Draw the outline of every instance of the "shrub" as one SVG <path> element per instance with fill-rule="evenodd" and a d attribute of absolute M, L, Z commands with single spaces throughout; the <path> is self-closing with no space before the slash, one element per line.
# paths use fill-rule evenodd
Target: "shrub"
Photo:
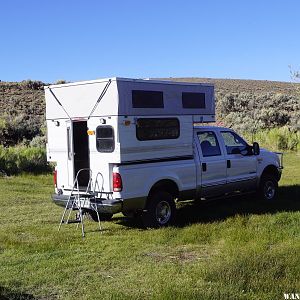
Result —
<path fill-rule="evenodd" d="M 224 95 L 220 93 L 217 93 L 217 119 L 223 122 L 226 126 L 230 126 L 235 129 L 245 131 L 249 130 L 268 129 L 279 127 L 286 126 L 290 129 L 300 130 L 300 102 L 296 95 L 288 95 L 277 93 L 267 93 L 263 94 L 259 93 L 250 93 L 242 92 L 240 93 L 228 93 Z"/>
<path fill-rule="evenodd" d="M 4 141 L 5 137 L 6 123 L 5 119 L 1 118 L 0 119 L 0 143 Z"/>
<path fill-rule="evenodd" d="M 9 146 L 13 146 L 22 142 L 25 140 L 31 141 L 35 136 L 44 134 L 45 131 L 42 125 L 42 117 L 38 116 L 33 116 L 25 113 L 21 113 L 17 115 L 9 114 L 4 115 L 0 120 L 0 131 L 1 129 L 0 137 L 1 137 L 0 141 L 0 145 Z"/>
<path fill-rule="evenodd" d="M 44 86 L 44 83 L 40 81 L 30 80 L 24 80 L 21 82 L 21 86 L 25 89 L 36 90 L 42 90 Z"/>
<path fill-rule="evenodd" d="M 29 142 L 30 147 L 40 147 L 42 148 L 46 146 L 46 136 L 44 135 L 42 136 L 35 136 L 30 142 L 30 144 Z"/>
<path fill-rule="evenodd" d="M 300 151 L 300 131 L 294 131 L 290 130 L 287 126 L 283 126 L 285 127 L 254 131 L 252 134 L 249 132 L 245 132 L 242 134 L 249 142 L 258 141 L 262 147 L 265 147 L 271 150 L 278 151 Z"/>
<path fill-rule="evenodd" d="M 62 79 L 60 80 L 58 80 L 54 83 L 57 84 L 63 84 L 67 83 L 67 81 Z"/>
<path fill-rule="evenodd" d="M 51 171 L 52 167 L 48 163 L 46 157 L 46 152 L 45 148 L 37 147 L 30 147 L 22 146 L 10 147 L 6 148 L 0 145 L 0 172 L 9 175 L 13 175 L 18 174 L 23 172 L 38 173 L 42 173 Z"/>

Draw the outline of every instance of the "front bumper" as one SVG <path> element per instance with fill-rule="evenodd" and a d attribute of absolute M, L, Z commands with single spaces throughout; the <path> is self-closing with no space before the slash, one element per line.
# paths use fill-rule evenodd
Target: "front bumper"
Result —
<path fill-rule="evenodd" d="M 52 201 L 57 205 L 65 208 L 68 203 L 68 208 L 72 208 L 74 201 L 80 201 L 80 207 L 86 209 L 91 210 L 95 210 L 95 208 L 97 209 L 99 213 L 101 213 L 114 214 L 122 211 L 123 201 L 122 199 L 102 199 L 98 198 L 97 197 L 95 201 L 89 201 L 85 198 L 75 199 L 75 196 L 73 196 L 69 199 L 69 195 L 57 194 L 53 194 L 52 197 Z"/>
<path fill-rule="evenodd" d="M 283 167 L 279 167 L 277 168 L 278 172 L 278 183 L 280 181 L 282 174 Z"/>
<path fill-rule="evenodd" d="M 284 168 L 283 165 L 283 154 L 285 153 L 281 152 L 273 152 L 278 156 L 278 160 L 279 166 L 278 164 L 278 169 L 282 170 Z"/>

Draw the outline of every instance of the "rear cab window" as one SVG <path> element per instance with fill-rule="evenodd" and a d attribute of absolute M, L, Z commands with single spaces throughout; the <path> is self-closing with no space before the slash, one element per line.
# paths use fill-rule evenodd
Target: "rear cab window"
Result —
<path fill-rule="evenodd" d="M 203 157 L 221 156 L 222 155 L 220 147 L 216 134 L 212 131 L 205 131 L 201 132 L 198 132 L 197 135 L 199 140 L 200 146 L 202 153 Z"/>

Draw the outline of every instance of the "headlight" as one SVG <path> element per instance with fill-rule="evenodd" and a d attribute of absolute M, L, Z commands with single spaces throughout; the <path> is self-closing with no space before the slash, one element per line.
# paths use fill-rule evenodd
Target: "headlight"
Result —
<path fill-rule="evenodd" d="M 283 169 L 283 153 L 281 152 L 273 152 L 278 156 L 279 168 L 282 169 Z"/>

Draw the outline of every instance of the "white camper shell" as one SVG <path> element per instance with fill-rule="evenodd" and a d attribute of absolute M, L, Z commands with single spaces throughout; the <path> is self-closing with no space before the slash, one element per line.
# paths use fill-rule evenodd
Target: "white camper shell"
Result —
<path fill-rule="evenodd" d="M 215 122 L 215 112 L 214 86 L 209 84 L 118 78 L 110 78 L 97 80 L 56 85 L 45 86 L 47 128 L 48 132 L 47 157 L 48 161 L 55 162 L 57 175 L 56 190 L 57 195 L 68 195 L 73 187 L 76 175 L 80 169 L 90 169 L 92 172 L 83 172 L 79 178 L 79 185 L 83 187 L 87 186 L 91 173 L 94 181 L 101 179 L 101 183 L 98 182 L 98 192 L 104 192 L 107 199 L 124 201 L 124 194 L 114 191 L 113 178 L 114 168 L 121 165 L 135 166 L 146 161 L 166 161 L 171 158 L 191 158 L 193 154 L 193 124 L 201 122 Z M 117 209 L 110 211 L 115 212 L 122 210 L 119 204 Z"/>

